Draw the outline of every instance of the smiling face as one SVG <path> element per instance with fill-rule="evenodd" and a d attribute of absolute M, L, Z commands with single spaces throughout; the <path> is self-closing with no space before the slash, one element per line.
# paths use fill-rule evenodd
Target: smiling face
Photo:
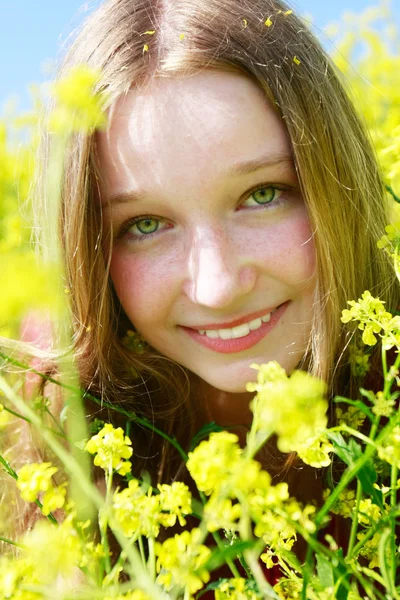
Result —
<path fill-rule="evenodd" d="M 131 322 L 153 348 L 187 368 L 217 389 L 229 392 L 243 392 L 247 382 L 256 378 L 250 364 L 277 360 L 289 372 L 294 369 L 303 355 L 310 333 L 315 283 L 315 254 L 307 213 L 299 188 L 286 129 L 260 89 L 246 77 L 237 74 L 207 71 L 187 78 L 154 79 L 144 90 L 131 92 L 115 104 L 108 133 L 99 134 L 98 145 L 101 170 L 104 180 L 103 211 L 106 224 L 114 230 L 114 244 L 111 263 L 111 277 L 120 302 Z"/>

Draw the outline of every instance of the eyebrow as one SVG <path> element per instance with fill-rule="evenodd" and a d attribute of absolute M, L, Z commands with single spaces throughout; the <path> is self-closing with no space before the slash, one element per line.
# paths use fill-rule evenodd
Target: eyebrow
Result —
<path fill-rule="evenodd" d="M 248 174 L 264 168 L 280 166 L 281 165 L 286 164 L 293 167 L 293 156 L 287 152 L 280 152 L 271 154 L 253 159 L 234 163 L 225 171 L 224 175 L 228 177 L 237 176 Z M 129 191 L 111 195 L 104 205 L 112 205 L 136 202 L 143 200 L 147 197 L 147 194 L 142 191 L 139 192 Z"/>

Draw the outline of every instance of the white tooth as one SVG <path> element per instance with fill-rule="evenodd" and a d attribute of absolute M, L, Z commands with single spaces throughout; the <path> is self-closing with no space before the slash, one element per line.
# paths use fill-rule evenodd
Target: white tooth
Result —
<path fill-rule="evenodd" d="M 249 334 L 250 330 L 248 324 L 245 323 L 236 327 L 232 328 L 233 337 L 236 338 L 240 338 L 245 336 Z"/>
<path fill-rule="evenodd" d="M 204 335 L 205 331 L 206 330 L 198 330 L 201 335 Z"/>
<path fill-rule="evenodd" d="M 232 329 L 220 329 L 222 330 L 218 330 L 219 337 L 222 339 L 232 339 L 234 336 L 232 332 Z"/>
<path fill-rule="evenodd" d="M 266 323 L 270 321 L 271 315 L 271 313 L 270 313 L 266 315 L 262 317 L 261 316 L 261 320 Z"/>
<path fill-rule="evenodd" d="M 257 318 L 248 323 L 248 326 L 251 331 L 260 328 L 262 324 L 262 322 L 261 318 Z"/>
<path fill-rule="evenodd" d="M 219 337 L 218 330 L 206 330 L 205 334 L 206 334 L 207 337 L 214 339 Z"/>

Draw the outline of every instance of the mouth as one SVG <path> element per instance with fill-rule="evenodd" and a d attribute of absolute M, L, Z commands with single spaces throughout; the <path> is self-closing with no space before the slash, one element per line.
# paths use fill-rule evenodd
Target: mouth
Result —
<path fill-rule="evenodd" d="M 240 324 L 231 327 L 212 325 L 205 326 L 201 328 L 180 327 L 185 331 L 196 341 L 202 345 L 217 352 L 224 353 L 229 353 L 240 352 L 253 346 L 266 336 L 280 319 L 291 301 L 287 301 L 276 308 Z"/>

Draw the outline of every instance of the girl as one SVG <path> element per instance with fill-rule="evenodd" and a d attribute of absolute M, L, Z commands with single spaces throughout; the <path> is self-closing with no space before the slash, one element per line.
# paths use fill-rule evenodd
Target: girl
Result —
<path fill-rule="evenodd" d="M 350 328 L 339 320 L 348 299 L 358 298 L 366 288 L 395 308 L 400 300 L 390 260 L 376 245 L 387 222 L 383 187 L 372 148 L 334 66 L 302 21 L 280 0 L 158 0 L 107 0 L 89 17 L 68 53 L 60 75 L 83 63 L 102 72 L 96 91 L 106 91 L 108 99 L 108 129 L 98 134 L 73 136 L 66 157 L 62 194 L 61 233 L 73 318 L 75 354 L 82 386 L 91 394 L 135 412 L 187 445 L 196 429 L 213 420 L 223 427 L 236 426 L 244 436 L 251 420 L 246 383 L 255 379 L 250 364 L 277 360 L 289 374 L 294 368 L 306 370 L 328 382 L 330 396 L 356 394 L 361 381 L 352 373 L 349 360 Z M 145 467 L 155 480 L 170 481 L 180 473 L 179 456 L 157 437 L 140 428 L 131 435 L 138 473 Z M 271 443 L 261 457 L 264 466 L 278 480 L 289 480 L 291 494 L 308 501 L 321 498 L 322 482 L 290 456 L 281 456 Z M 102 416 L 97 406 L 88 403 L 88 418 Z M 116 414 L 105 418 L 119 425 Z"/>

